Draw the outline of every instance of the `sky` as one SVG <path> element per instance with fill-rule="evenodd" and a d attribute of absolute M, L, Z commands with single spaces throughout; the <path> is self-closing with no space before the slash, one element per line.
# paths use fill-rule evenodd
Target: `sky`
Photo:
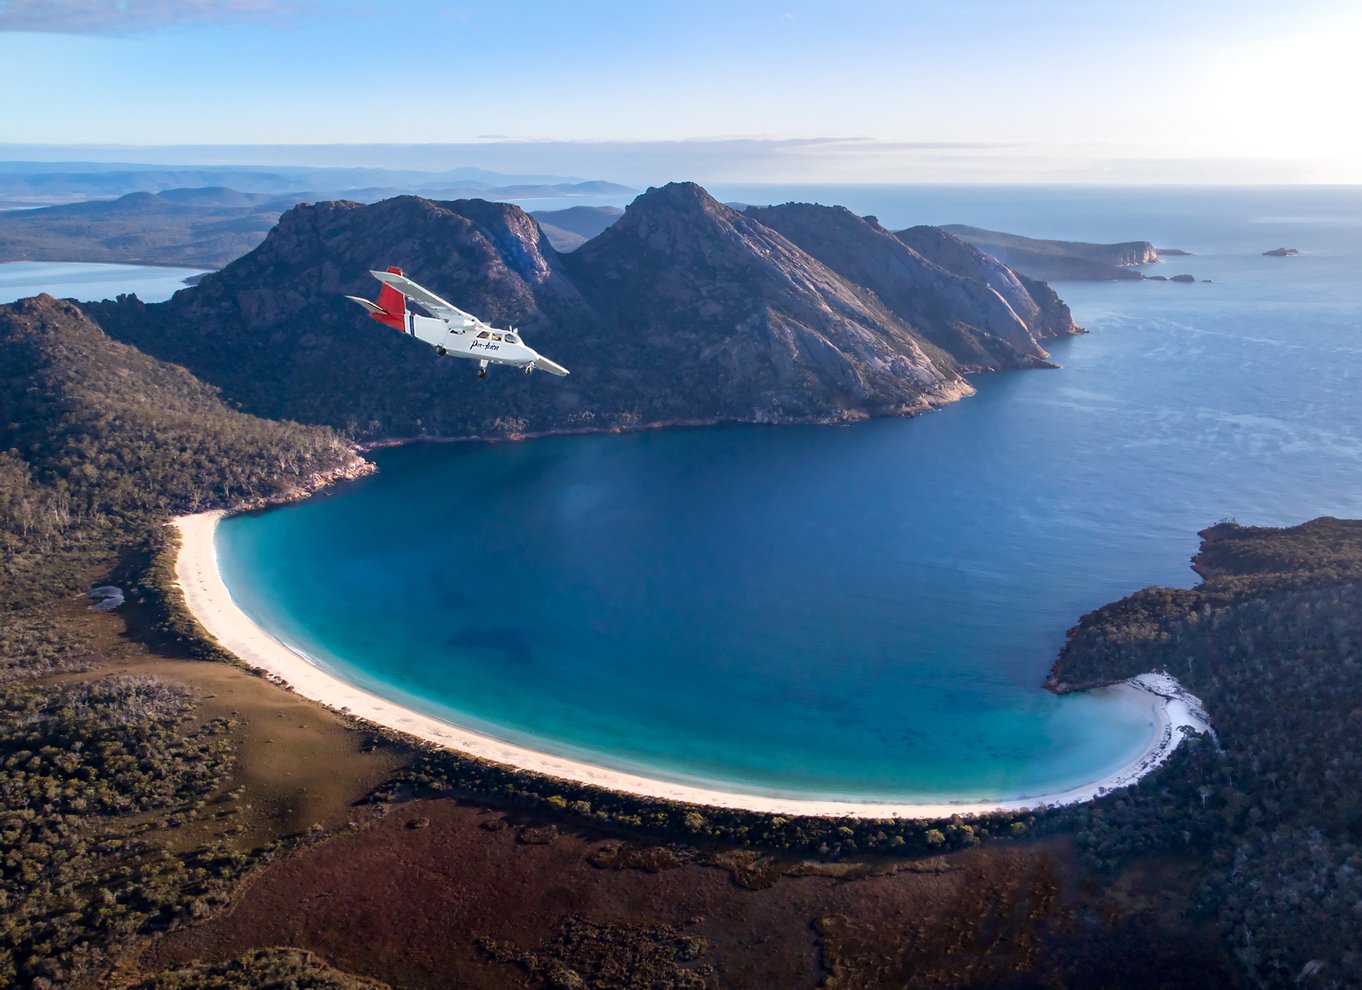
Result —
<path fill-rule="evenodd" d="M 1362 87 L 1362 5 L 1355 0 L 1147 0 L 1141 3 L 1064 0 L 897 0 L 672 2 L 597 0 L 447 3 L 292 0 L 0 0 L 0 84 L 7 96 L 0 114 L 0 159 L 341 165 L 428 168 L 481 167 L 504 171 L 578 175 L 640 185 L 684 177 L 706 182 L 1361 183 L 1362 136 L 1355 104 Z"/>

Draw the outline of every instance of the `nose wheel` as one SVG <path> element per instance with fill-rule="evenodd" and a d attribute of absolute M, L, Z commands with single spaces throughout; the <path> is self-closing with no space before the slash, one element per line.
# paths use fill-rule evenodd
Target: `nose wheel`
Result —
<path fill-rule="evenodd" d="M 440 345 L 436 345 L 434 349 L 436 354 L 439 356 L 444 356 L 447 354 L 447 350 L 444 346 Z"/>

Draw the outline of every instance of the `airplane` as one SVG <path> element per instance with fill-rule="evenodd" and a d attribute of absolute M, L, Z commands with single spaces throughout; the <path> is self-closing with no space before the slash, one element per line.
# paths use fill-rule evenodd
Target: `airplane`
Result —
<path fill-rule="evenodd" d="M 374 271 L 369 272 L 383 284 L 377 303 L 357 296 L 344 296 L 365 309 L 374 320 L 431 345 L 438 356 L 450 355 L 479 361 L 477 376 L 485 379 L 489 363 L 504 364 L 522 368 L 526 374 L 538 369 L 560 376 L 571 374 L 567 369 L 543 356 L 524 343 L 515 329 L 504 330 L 495 328 L 451 304 L 404 276 L 401 268 L 391 267 L 386 272 Z M 433 315 L 429 317 L 409 313 L 406 304 L 409 299 Z"/>

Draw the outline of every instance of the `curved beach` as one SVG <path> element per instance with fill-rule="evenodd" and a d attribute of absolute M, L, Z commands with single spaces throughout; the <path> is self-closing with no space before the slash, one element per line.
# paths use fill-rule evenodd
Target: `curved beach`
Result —
<path fill-rule="evenodd" d="M 173 519 L 181 539 L 175 573 L 186 604 L 202 627 L 229 652 L 305 697 L 329 707 L 431 743 L 524 770 L 627 793 L 673 801 L 777 814 L 839 817 L 928 819 L 1079 803 L 1134 783 L 1164 761 L 1181 742 L 1184 727 L 1199 732 L 1210 730 L 1199 702 L 1167 675 L 1142 675 L 1114 688 L 1149 706 L 1156 725 L 1149 746 L 1134 763 L 1089 784 L 1050 794 L 992 802 L 860 802 L 774 797 L 671 782 L 606 768 L 525 748 L 412 710 L 352 684 L 320 668 L 261 629 L 236 605 L 219 572 L 214 541 L 216 526 L 225 513 L 216 511 Z"/>

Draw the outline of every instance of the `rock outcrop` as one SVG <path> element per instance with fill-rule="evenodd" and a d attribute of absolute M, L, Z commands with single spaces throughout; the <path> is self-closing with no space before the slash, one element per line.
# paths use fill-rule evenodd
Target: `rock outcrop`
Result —
<path fill-rule="evenodd" d="M 1054 335 L 1036 319 L 1040 308 L 1009 270 L 956 239 L 943 234 L 977 263 L 967 271 L 950 269 L 951 258 L 932 259 L 878 225 L 873 219 L 861 218 L 842 208 L 799 203 L 765 208 L 748 207 L 745 214 L 778 231 L 854 286 L 872 292 L 893 314 L 927 340 L 948 353 L 958 367 L 968 370 L 990 370 L 1043 363 L 1048 356 L 1037 338 Z"/>

